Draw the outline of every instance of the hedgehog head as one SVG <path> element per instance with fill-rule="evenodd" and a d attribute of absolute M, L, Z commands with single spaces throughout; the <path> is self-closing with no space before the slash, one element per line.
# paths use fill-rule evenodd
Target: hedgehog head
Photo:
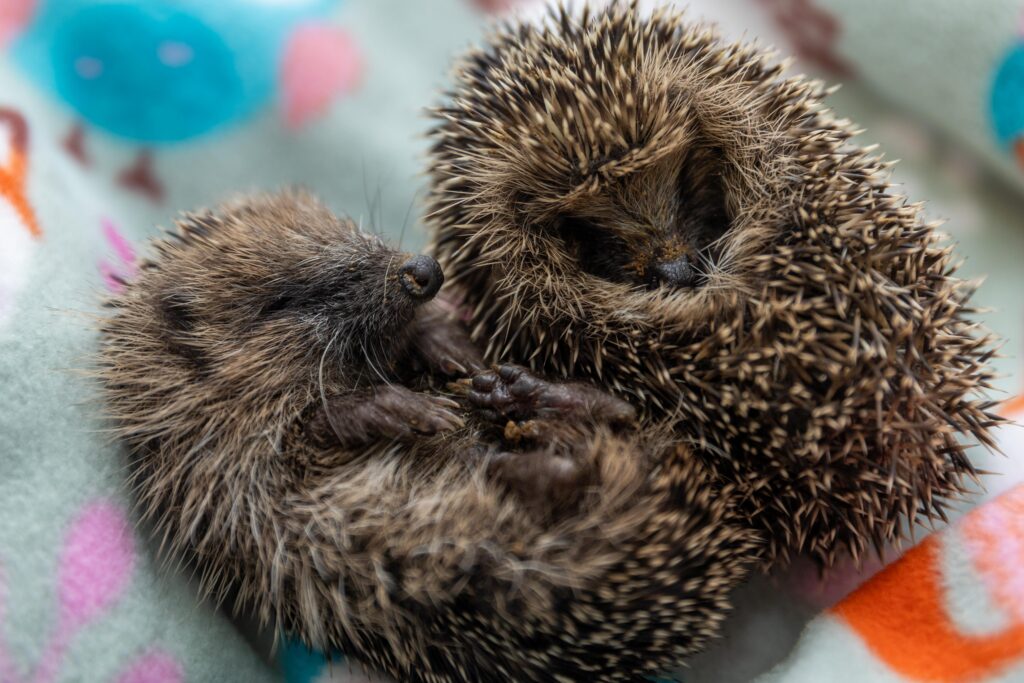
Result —
<path fill-rule="evenodd" d="M 467 293 L 496 356 L 525 340 L 543 359 L 575 373 L 585 366 L 598 373 L 609 350 L 621 342 L 627 353 L 650 349 L 651 339 L 704 333 L 714 320 L 737 309 L 737 295 L 749 295 L 760 286 L 754 261 L 785 228 L 777 216 L 780 186 L 792 171 L 789 156 L 797 151 L 781 126 L 795 124 L 817 87 L 800 81 L 776 82 L 779 68 L 751 49 L 721 50 L 710 31 L 685 29 L 674 15 L 657 15 L 649 20 L 617 5 L 603 14 L 575 17 L 563 12 L 545 26 L 510 29 L 495 36 L 489 47 L 468 56 L 459 67 L 456 88 L 436 115 L 440 122 L 433 135 L 431 210 L 437 229 L 435 251 Z"/>
<path fill-rule="evenodd" d="M 723 476 L 741 482 L 749 516 L 768 530 L 774 556 L 803 550 L 828 563 L 840 548 L 859 554 L 865 546 L 899 540 L 905 520 L 941 514 L 943 501 L 961 491 L 961 475 L 973 473 L 958 434 L 989 443 L 990 405 L 974 395 L 988 383 L 990 340 L 967 319 L 969 290 L 956 278 L 948 251 L 918 210 L 888 186 L 885 163 L 848 141 L 856 132 L 820 104 L 825 92 L 820 83 L 782 75 L 783 67 L 755 48 L 721 44 L 710 30 L 687 25 L 671 11 L 643 18 L 635 8 L 616 4 L 595 14 L 559 12 L 541 26 L 507 26 L 461 62 L 432 136 L 430 204 L 435 253 L 472 318 L 474 337 L 488 344 L 489 355 L 562 375 L 591 377 L 660 416 L 669 416 Z"/>
<path fill-rule="evenodd" d="M 404 341 L 418 306 L 434 297 L 444 277 L 433 258 L 400 253 L 385 245 L 377 236 L 360 231 L 351 220 L 338 218 L 310 195 L 294 192 L 239 199 L 214 212 L 188 214 L 178 223 L 179 232 L 156 242 L 152 259 L 143 263 L 139 275 L 113 303 L 120 322 L 134 325 L 135 352 L 165 359 L 178 372 L 203 380 L 209 389 L 221 382 L 237 397 L 259 391 L 270 397 L 279 389 L 308 386 L 325 372 L 365 367 L 366 379 L 388 369 L 396 347 Z M 355 384 L 356 376 L 341 379 Z"/>

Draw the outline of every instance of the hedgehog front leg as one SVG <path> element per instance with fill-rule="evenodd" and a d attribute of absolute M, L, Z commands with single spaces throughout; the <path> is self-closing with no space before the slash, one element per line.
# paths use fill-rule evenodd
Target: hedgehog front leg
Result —
<path fill-rule="evenodd" d="M 550 382 L 537 377 L 524 368 L 513 365 L 502 365 L 495 371 L 482 373 L 473 378 L 468 399 L 484 416 L 498 422 L 507 421 L 503 437 L 511 446 L 526 443 L 540 444 L 539 449 L 522 452 L 503 452 L 490 456 L 487 474 L 501 483 L 527 505 L 546 513 L 556 514 L 575 505 L 596 476 L 592 463 L 577 452 L 581 442 L 586 442 L 586 430 L 599 425 L 625 426 L 635 420 L 635 411 L 629 404 L 592 386 L 576 382 Z"/>
<path fill-rule="evenodd" d="M 344 446 L 360 446 L 379 439 L 408 439 L 423 435 L 430 435 L 460 427 L 464 424 L 462 418 L 452 410 L 459 408 L 459 403 L 441 396 L 415 392 L 401 385 L 387 385 L 343 395 L 330 397 L 316 407 L 305 428 L 311 440 L 319 446 L 339 445 Z"/>
<path fill-rule="evenodd" d="M 428 372 L 444 376 L 461 376 L 481 372 L 485 367 L 482 354 L 457 319 L 454 308 L 443 301 L 436 300 L 422 306 L 416 317 L 413 334 L 413 349 L 415 358 L 424 364 Z"/>
<path fill-rule="evenodd" d="M 626 402 L 606 392 L 584 383 L 574 382 L 550 382 L 533 375 L 525 368 L 514 365 L 502 365 L 497 370 L 482 373 L 473 378 L 469 401 L 491 418 L 523 421 L 530 420 L 548 420 L 557 421 L 572 420 L 619 426 L 630 425 L 636 418 L 636 410 Z"/>

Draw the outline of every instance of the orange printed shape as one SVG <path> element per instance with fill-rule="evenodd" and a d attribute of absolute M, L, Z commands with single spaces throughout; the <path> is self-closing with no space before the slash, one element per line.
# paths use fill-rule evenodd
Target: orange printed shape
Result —
<path fill-rule="evenodd" d="M 5 165 L 0 168 L 0 198 L 4 198 L 13 206 L 19 217 L 32 236 L 41 237 L 41 232 L 33 210 L 26 197 L 24 184 L 27 167 L 28 128 L 23 116 L 17 111 L 7 108 L 0 108 L 0 123 L 6 124 L 10 132 L 10 155 Z"/>
<path fill-rule="evenodd" d="M 1007 401 L 1000 405 L 999 410 L 999 414 L 1003 416 L 1012 418 L 1020 414 L 1024 414 L 1024 393 Z M 1022 150 L 1024 150 L 1024 145 L 1022 145 Z"/>
<path fill-rule="evenodd" d="M 1024 656 L 1024 623 L 1015 623 L 1001 632 L 989 635 L 968 635 L 959 631 L 947 612 L 941 584 L 940 547 L 935 537 L 930 537 L 881 572 L 833 609 L 865 642 L 874 655 L 896 672 L 915 681 L 942 683 L 970 683 L 998 673 L 1015 660 Z"/>

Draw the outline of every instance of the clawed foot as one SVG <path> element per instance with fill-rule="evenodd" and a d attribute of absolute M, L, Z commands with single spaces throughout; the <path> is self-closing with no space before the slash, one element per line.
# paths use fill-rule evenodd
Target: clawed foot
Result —
<path fill-rule="evenodd" d="M 520 366 L 502 365 L 495 371 L 484 372 L 473 378 L 468 400 L 487 418 L 495 421 L 508 420 L 554 419 L 575 418 L 621 426 L 632 423 L 636 418 L 636 412 L 628 403 L 595 388 L 581 383 L 553 383 L 539 378 Z"/>
<path fill-rule="evenodd" d="M 321 446 L 334 445 L 352 446 L 365 444 L 378 439 L 408 439 L 424 435 L 432 435 L 461 427 L 465 421 L 455 412 L 459 407 L 458 403 L 442 396 L 415 392 L 399 385 L 375 388 L 368 394 L 364 392 L 330 398 L 316 409 L 306 428 L 307 432 L 313 441 Z"/>
<path fill-rule="evenodd" d="M 524 453 L 514 453 L 502 452 L 491 455 L 487 465 L 487 476 L 504 485 L 525 504 L 542 512 L 556 512 L 565 510 L 577 503 L 592 478 L 592 469 L 570 457 L 542 451 L 532 451 Z"/>

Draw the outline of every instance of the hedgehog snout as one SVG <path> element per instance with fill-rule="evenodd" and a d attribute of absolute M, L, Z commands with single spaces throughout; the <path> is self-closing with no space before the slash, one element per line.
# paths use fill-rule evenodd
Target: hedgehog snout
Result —
<path fill-rule="evenodd" d="M 683 254 L 677 258 L 657 263 L 651 269 L 652 276 L 651 283 L 653 288 L 661 287 L 676 288 L 691 288 L 696 287 L 699 281 L 699 274 L 692 260 L 689 255 Z"/>
<path fill-rule="evenodd" d="M 444 281 L 444 274 L 438 262 L 430 256 L 418 255 L 411 258 L 400 267 L 398 274 L 399 279 L 404 290 L 414 299 L 418 301 L 427 301 L 433 298 L 440 288 Z"/>

